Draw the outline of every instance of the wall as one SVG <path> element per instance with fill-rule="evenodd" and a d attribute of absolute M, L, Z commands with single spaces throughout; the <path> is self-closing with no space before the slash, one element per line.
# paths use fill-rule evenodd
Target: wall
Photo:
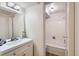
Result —
<path fill-rule="evenodd" d="M 50 44 L 55 46 L 64 47 L 65 47 L 64 39 L 65 40 L 64 36 L 67 36 L 65 35 L 66 33 L 65 29 L 66 31 L 66 26 L 65 28 L 66 24 L 66 11 L 60 11 L 56 12 L 55 13 L 53 12 L 47 20 L 46 18 L 45 24 L 45 28 L 46 32 L 45 30 L 46 36 L 45 35 L 46 39 L 46 44 Z M 55 39 L 53 39 L 53 36 L 55 36 Z M 59 9 L 58 8 L 58 10 L 59 10 Z"/>
<path fill-rule="evenodd" d="M 41 56 L 45 55 L 45 54 L 44 50 L 45 52 L 44 47 L 44 33 L 43 29 L 44 31 L 43 27 L 44 29 L 43 24 L 44 24 L 43 21 L 43 3 L 39 3 L 41 4 L 37 4 L 34 6 L 30 7 L 27 9 L 26 10 L 26 28 L 27 36 L 32 39 L 33 39 L 34 43 L 34 55 Z"/>

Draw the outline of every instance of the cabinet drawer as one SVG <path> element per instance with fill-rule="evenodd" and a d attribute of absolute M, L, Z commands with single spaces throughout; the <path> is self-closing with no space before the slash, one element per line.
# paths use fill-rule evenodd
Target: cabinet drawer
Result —
<path fill-rule="evenodd" d="M 28 56 L 29 54 L 29 56 L 33 55 L 33 46 L 31 45 L 26 45 L 28 46 L 24 46 L 22 49 L 22 47 L 14 51 L 18 53 L 15 55 L 20 56 Z"/>
<path fill-rule="evenodd" d="M 17 56 L 17 51 L 16 53 L 13 49 L 13 51 L 7 53 L 2 56 Z"/>
<path fill-rule="evenodd" d="M 33 49 L 32 48 L 28 48 L 25 52 L 24 50 L 23 56 L 25 53 L 25 56 L 33 56 Z"/>
<path fill-rule="evenodd" d="M 33 49 L 34 48 L 30 47 L 26 49 L 25 50 L 20 52 L 18 55 L 19 56 L 33 56 Z"/>
<path fill-rule="evenodd" d="M 18 48 L 14 51 L 14 53 L 15 51 L 17 56 L 22 55 L 22 54 L 24 51 L 28 51 L 30 48 L 33 52 L 33 43 L 31 42 L 29 43 L 24 45 L 19 48 Z"/>
<path fill-rule="evenodd" d="M 2 56 L 13 56 L 14 51 L 7 53 Z"/>

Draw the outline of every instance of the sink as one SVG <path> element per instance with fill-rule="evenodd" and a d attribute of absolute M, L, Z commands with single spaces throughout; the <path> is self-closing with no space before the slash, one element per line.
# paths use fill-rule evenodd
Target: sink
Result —
<path fill-rule="evenodd" d="M 12 49 L 16 47 L 16 48 L 23 44 L 27 43 L 31 41 L 32 41 L 32 39 L 26 38 L 17 40 L 13 41 L 10 41 L 10 39 L 7 40 L 7 43 L 3 44 L 5 45 L 0 46 L 0 53 L 3 54 L 3 52 L 7 52 L 7 51 Z"/>

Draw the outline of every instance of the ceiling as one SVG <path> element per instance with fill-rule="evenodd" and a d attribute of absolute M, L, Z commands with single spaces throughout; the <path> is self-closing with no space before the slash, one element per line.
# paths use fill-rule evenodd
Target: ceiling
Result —
<path fill-rule="evenodd" d="M 64 2 L 55 2 L 51 3 L 45 5 L 46 10 L 45 8 L 46 12 L 51 13 L 61 11 L 65 11 L 66 9 L 66 3 Z"/>
<path fill-rule="evenodd" d="M 50 14 L 57 13 L 57 12 L 66 11 L 66 3 L 64 2 L 49 2 L 47 3 L 46 1 L 45 6 L 45 11 L 48 15 L 46 17 L 50 16 Z"/>
<path fill-rule="evenodd" d="M 24 8 L 27 8 L 33 6 L 37 4 L 36 2 L 17 2 L 15 3 Z"/>

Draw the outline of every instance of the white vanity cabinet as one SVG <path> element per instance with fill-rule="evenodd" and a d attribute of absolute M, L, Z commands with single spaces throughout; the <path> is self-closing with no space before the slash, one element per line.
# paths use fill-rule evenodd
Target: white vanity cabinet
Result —
<path fill-rule="evenodd" d="M 31 42 L 33 41 L 29 42 L 18 47 L 2 55 L 5 56 L 33 56 L 33 42 Z"/>

